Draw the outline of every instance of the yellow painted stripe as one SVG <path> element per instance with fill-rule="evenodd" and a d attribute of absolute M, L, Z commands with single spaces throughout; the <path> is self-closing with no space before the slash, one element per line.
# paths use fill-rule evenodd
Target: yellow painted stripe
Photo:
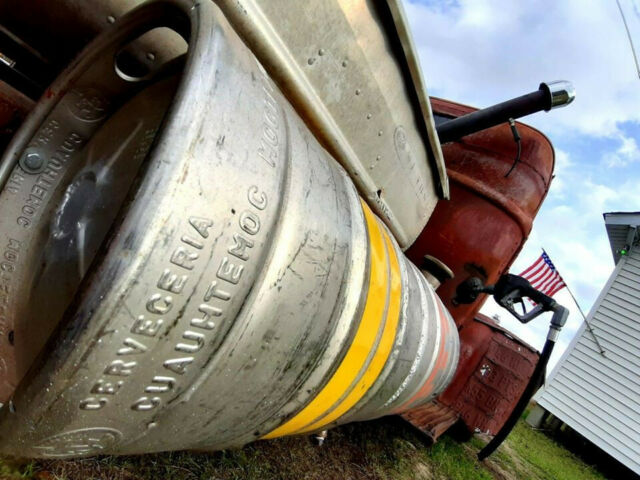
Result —
<path fill-rule="evenodd" d="M 340 405 L 323 418 L 304 429 L 302 433 L 319 430 L 335 421 L 352 408 L 366 393 L 374 383 L 385 366 L 394 344 L 400 315 L 401 293 L 401 278 L 398 259 L 390 239 L 386 231 L 381 227 L 390 259 L 391 286 L 389 294 L 389 303 L 383 332 L 377 349 L 365 373 Z"/>
<path fill-rule="evenodd" d="M 263 437 L 268 439 L 297 433 L 323 416 L 349 389 L 353 385 L 364 366 L 375 343 L 384 315 L 388 286 L 387 263 L 384 241 L 375 217 L 363 202 L 363 206 L 369 234 L 370 252 L 370 270 L 368 294 L 361 320 L 352 342 L 346 354 L 338 368 L 327 384 L 307 406 L 287 422 Z"/>

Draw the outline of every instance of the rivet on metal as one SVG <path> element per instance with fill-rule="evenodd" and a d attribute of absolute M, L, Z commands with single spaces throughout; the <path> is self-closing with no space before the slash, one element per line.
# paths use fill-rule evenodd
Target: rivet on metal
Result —
<path fill-rule="evenodd" d="M 46 159 L 42 153 L 37 150 L 33 149 L 27 149 L 20 159 L 19 162 L 20 167 L 27 173 L 38 173 L 44 170 L 46 163 Z"/>

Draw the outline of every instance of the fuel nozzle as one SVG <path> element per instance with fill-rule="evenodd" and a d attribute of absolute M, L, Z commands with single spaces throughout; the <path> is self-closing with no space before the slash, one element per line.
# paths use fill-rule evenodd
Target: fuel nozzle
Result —
<path fill-rule="evenodd" d="M 527 323 L 545 312 L 550 311 L 554 312 L 550 327 L 555 330 L 560 330 L 566 322 L 568 312 L 566 308 L 560 305 L 553 299 L 535 288 L 524 278 L 512 274 L 504 274 L 495 285 L 487 285 L 478 277 L 471 277 L 458 285 L 453 302 L 455 304 L 466 304 L 475 302 L 481 293 L 491 294 L 496 302 L 510 313 L 522 323 Z M 528 312 L 524 308 L 524 298 L 529 298 L 536 306 Z M 518 304 L 523 304 L 523 313 L 518 313 L 514 307 Z"/>
<path fill-rule="evenodd" d="M 544 382 L 547 365 L 560 331 L 566 322 L 568 315 L 568 310 L 553 299 L 535 288 L 525 279 L 517 275 L 507 274 L 501 277 L 495 285 L 485 286 L 481 279 L 473 276 L 458 286 L 455 299 L 457 303 L 473 303 L 481 293 L 491 293 L 497 303 L 507 310 L 522 323 L 527 323 L 543 313 L 549 311 L 553 312 L 546 340 L 537 364 L 528 384 L 513 411 L 501 429 L 494 437 L 478 454 L 479 460 L 483 460 L 496 450 L 510 432 L 526 407 L 534 393 Z M 529 298 L 536 306 L 528 313 L 524 308 L 524 298 Z M 523 313 L 518 313 L 514 307 L 520 302 L 523 306 Z"/>

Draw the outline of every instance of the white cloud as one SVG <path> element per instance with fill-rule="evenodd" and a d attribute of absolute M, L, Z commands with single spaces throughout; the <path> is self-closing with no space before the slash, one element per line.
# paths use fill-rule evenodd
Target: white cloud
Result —
<path fill-rule="evenodd" d="M 620 145 L 614 152 L 607 152 L 603 158 L 605 165 L 610 168 L 627 166 L 632 163 L 640 161 L 640 150 L 634 137 L 627 137 L 623 135 L 619 135 Z"/>
<path fill-rule="evenodd" d="M 628 108 L 640 104 L 640 84 L 629 44 L 615 2 L 577 0 L 557 2 L 507 2 L 500 0 L 462 0 L 449 8 L 434 8 L 421 3 L 407 2 L 406 6 L 429 87 L 432 93 L 482 107 L 536 89 L 539 82 L 560 79 L 572 80 L 577 90 L 576 100 L 571 107 L 555 111 L 551 114 L 537 114 L 529 121 L 545 131 L 564 134 L 577 132 L 600 136 L 611 136 L 619 133 L 619 122 L 640 121 L 640 108 Z"/>
<path fill-rule="evenodd" d="M 563 150 L 556 148 L 555 151 L 555 164 L 554 173 L 555 177 L 552 183 L 549 194 L 550 197 L 554 197 L 560 199 L 565 198 L 567 191 L 567 187 L 571 183 L 568 184 L 565 179 L 571 170 L 575 165 L 571 159 L 569 153 Z"/>

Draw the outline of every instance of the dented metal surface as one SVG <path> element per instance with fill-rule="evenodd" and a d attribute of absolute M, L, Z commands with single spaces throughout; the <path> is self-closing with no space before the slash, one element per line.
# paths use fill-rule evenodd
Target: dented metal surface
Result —
<path fill-rule="evenodd" d="M 214 4 L 172 0 L 144 6 L 121 20 L 96 40 L 51 88 L 51 95 L 40 102 L 7 151 L 2 166 L 13 165 L 2 193 L 8 216 L 0 228 L 1 241 L 18 249 L 9 279 L 2 277 L 10 292 L 21 292 L 6 314 L 4 327 L 13 326 L 13 342 L 33 342 L 9 379 L 13 409 L 0 410 L 0 451 L 5 454 L 39 457 L 72 457 L 102 453 L 127 454 L 180 449 L 221 449 L 259 439 L 322 430 L 332 425 L 400 412 L 428 401 L 445 388 L 456 369 L 459 345 L 453 320 L 417 268 L 405 258 L 391 233 L 359 197 L 350 177 L 324 150 Z M 156 25 L 172 27 L 190 41 L 186 62 L 172 105 L 147 105 L 149 97 L 171 97 L 173 77 L 151 76 L 131 83 L 109 71 L 119 47 Z M 28 174 L 19 163 L 30 147 L 57 171 Z M 41 198 L 26 221 L 19 220 L 36 184 Z M 66 252 L 69 261 L 33 268 L 48 251 L 53 260 Z M 40 327 L 51 334 L 24 340 Z M 44 294 L 37 287 L 46 273 L 48 289 Z M 3 352 L 13 346 L 2 336 Z M 104 185 L 97 179 L 117 175 Z M 118 193 L 119 198 L 107 198 L 105 191 Z"/>
<path fill-rule="evenodd" d="M 18 156 L 18 167 L 14 168 L 0 196 L 0 240 L 7 250 L 16 252 L 10 259 L 5 256 L 2 266 L 6 295 L 0 320 L 3 335 L 11 337 L 11 342 L 0 342 L 0 351 L 5 367 L 0 377 L 0 403 L 7 400 L 58 323 L 89 267 L 133 180 L 153 140 L 176 86 L 177 80 L 175 76 L 157 82 L 134 97 L 118 109 L 113 99 L 96 90 L 96 82 L 89 79 L 75 84 L 72 93 L 62 98 Z M 133 84 L 121 81 L 120 94 Z M 108 112 L 113 109 L 118 110 L 110 119 Z M 26 162 L 39 168 L 31 171 Z"/>
<path fill-rule="evenodd" d="M 323 146 L 341 163 L 356 185 L 361 195 L 390 228 L 403 249 L 407 248 L 421 232 L 440 197 L 448 198 L 449 190 L 447 176 L 423 79 L 400 2 L 318 0 L 292 3 L 279 0 L 214 0 L 234 28 L 253 52 Z M 55 48 L 51 56 L 69 56 L 91 35 L 105 28 L 127 11 L 139 4 L 141 0 L 62 0 L 56 1 L 28 0 L 19 4 L 0 6 L 0 14 L 18 27 L 20 33 L 47 49 L 52 33 L 66 54 Z M 180 48 L 180 43 L 160 32 L 153 32 L 139 43 L 136 56 L 140 62 L 150 65 Z M 38 19 L 33 19 L 32 11 L 40 12 Z M 34 29 L 34 22 L 43 28 Z"/>

